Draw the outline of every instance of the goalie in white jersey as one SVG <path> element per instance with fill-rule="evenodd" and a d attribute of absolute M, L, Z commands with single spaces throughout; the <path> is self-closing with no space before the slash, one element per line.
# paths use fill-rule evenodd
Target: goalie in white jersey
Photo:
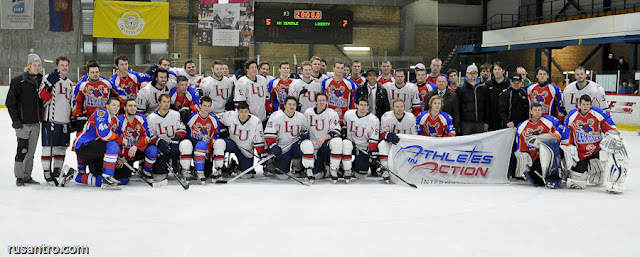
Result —
<path fill-rule="evenodd" d="M 565 112 L 568 113 L 572 110 L 577 109 L 579 104 L 579 100 L 582 95 L 588 95 L 592 100 L 592 106 L 608 111 L 609 107 L 606 100 L 604 89 L 598 84 L 590 80 L 586 80 L 586 70 L 582 67 L 577 67 L 575 70 L 575 75 L 576 81 L 569 83 L 564 89 L 562 95 L 563 104 L 565 109 Z"/>
<path fill-rule="evenodd" d="M 200 87 L 202 90 L 202 96 L 209 96 L 213 101 L 211 109 L 211 113 L 218 118 L 226 111 L 225 106 L 228 100 L 233 93 L 234 89 L 234 84 L 233 80 L 225 76 L 224 75 L 224 66 L 222 62 L 218 60 L 214 60 L 212 64 L 212 68 L 213 75 L 204 79 L 200 85 Z"/>
<path fill-rule="evenodd" d="M 329 164 L 330 170 L 335 170 L 336 175 L 341 162 L 343 140 L 341 137 L 341 128 L 339 124 L 339 116 L 333 109 L 327 108 L 328 96 L 323 92 L 318 92 L 315 97 L 315 101 L 318 105 L 314 108 L 307 109 L 304 114 L 309 131 L 309 139 L 301 141 L 300 146 L 303 156 L 302 163 L 306 171 L 307 178 L 311 183 L 316 179 L 326 177 L 325 163 L 329 158 Z"/>
<path fill-rule="evenodd" d="M 397 134 L 404 134 L 417 135 L 416 116 L 406 110 L 404 101 L 399 98 L 395 98 L 392 105 L 393 110 L 384 113 L 381 119 L 381 125 L 380 138 L 382 139 L 378 145 L 380 155 L 379 157 L 381 165 L 382 175 L 383 179 L 388 183 L 389 179 L 388 161 L 388 157 L 391 146 L 391 144 L 397 144 L 399 141 Z"/>
<path fill-rule="evenodd" d="M 301 65 L 302 69 L 302 75 L 301 79 L 297 79 L 292 82 L 289 88 L 289 95 L 298 98 L 300 107 L 299 112 L 305 113 L 307 109 L 316 107 L 315 97 L 317 93 L 322 91 L 322 87 L 321 82 L 316 79 L 311 77 L 312 67 L 311 63 L 307 61 L 303 61 Z"/>
<path fill-rule="evenodd" d="M 160 106 L 158 100 L 161 95 L 165 94 L 169 95 L 170 89 L 167 87 L 168 71 L 161 68 L 157 68 L 153 76 L 152 81 L 139 91 L 136 98 L 137 110 L 138 113 L 145 114 L 148 118 L 150 114 L 151 114 L 159 110 Z"/>
<path fill-rule="evenodd" d="M 276 111 L 272 114 L 267 123 L 265 130 L 265 143 L 270 153 L 274 154 L 275 158 L 275 172 L 278 178 L 285 179 L 289 177 L 283 174 L 289 173 L 291 164 L 293 161 L 294 174 L 302 170 L 302 153 L 300 149 L 300 140 L 304 140 L 309 139 L 308 127 L 306 123 L 305 117 L 302 113 L 295 111 L 298 103 L 295 97 L 289 96 L 285 98 L 285 109 Z"/>
<path fill-rule="evenodd" d="M 250 108 L 250 112 L 257 117 L 263 122 L 267 120 L 266 105 L 268 99 L 267 96 L 267 82 L 265 78 L 257 74 L 258 70 L 256 60 L 248 60 L 244 66 L 246 75 L 238 79 L 234 92 L 234 100 L 237 106 L 238 102 L 246 101 Z"/>
<path fill-rule="evenodd" d="M 344 172 L 343 176 L 347 184 L 354 173 L 359 178 L 363 178 L 367 175 L 369 166 L 377 166 L 378 158 L 378 150 L 379 128 L 380 124 L 379 120 L 375 115 L 367 113 L 369 107 L 368 100 L 365 96 L 358 99 L 357 110 L 348 110 L 344 116 L 344 123 L 346 127 L 346 140 L 343 141 L 343 158 L 342 163 Z M 331 176 L 335 183 L 337 179 L 337 175 L 332 172 Z M 355 160 L 351 160 L 353 155 L 355 155 Z"/>

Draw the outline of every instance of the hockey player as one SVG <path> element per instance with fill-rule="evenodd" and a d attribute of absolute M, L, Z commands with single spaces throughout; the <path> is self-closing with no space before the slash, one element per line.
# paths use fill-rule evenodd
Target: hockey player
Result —
<path fill-rule="evenodd" d="M 343 140 L 341 137 L 341 129 L 339 123 L 339 116 L 333 109 L 327 108 L 327 96 L 325 92 L 320 92 L 315 95 L 315 101 L 318 107 L 306 109 L 304 114 L 306 122 L 308 126 L 310 138 L 306 140 L 301 140 L 300 146 L 303 156 L 302 163 L 306 171 L 307 178 L 312 184 L 315 179 L 324 178 L 327 174 L 325 170 L 325 162 L 329 159 L 330 170 L 335 170 L 336 175 L 339 168 L 342 157 L 342 150 Z"/>
<path fill-rule="evenodd" d="M 427 95 L 430 91 L 432 91 L 436 88 L 435 83 L 428 83 L 427 80 L 427 73 L 425 69 L 417 69 L 416 72 L 416 86 L 418 89 L 421 105 L 424 106 L 428 102 Z"/>
<path fill-rule="evenodd" d="M 147 84 L 143 89 L 142 88 L 136 98 L 137 108 L 138 113 L 144 114 L 148 117 L 152 113 L 159 109 L 159 105 L 158 100 L 160 95 L 164 94 L 168 94 L 170 90 L 166 85 L 167 84 L 168 74 L 167 70 L 161 68 L 157 68 L 153 76 L 151 84 Z"/>
<path fill-rule="evenodd" d="M 270 75 L 269 74 L 270 69 L 270 65 L 268 62 L 264 62 L 264 61 L 259 64 L 259 75 L 265 78 L 267 82 L 267 83 L 274 79 L 276 78 Z"/>
<path fill-rule="evenodd" d="M 392 68 L 390 61 L 386 60 L 381 61 L 381 65 L 380 69 L 381 73 L 378 78 L 378 82 L 382 85 L 386 83 L 395 83 L 395 80 L 391 72 Z"/>
<path fill-rule="evenodd" d="M 542 104 L 543 111 L 543 115 L 550 115 L 562 120 L 561 114 L 565 113 L 562 104 L 562 91 L 558 86 L 550 83 L 548 71 L 546 67 L 539 67 L 536 72 L 536 78 L 538 79 L 538 83 L 529 85 L 526 89 L 530 104 L 530 105 L 537 102 Z"/>
<path fill-rule="evenodd" d="M 212 180 L 217 180 L 221 174 L 221 170 L 227 170 L 231 167 L 223 167 L 224 163 L 224 156 L 225 152 L 234 153 L 238 161 L 238 167 L 242 172 L 252 166 L 253 162 L 254 150 L 261 156 L 264 152 L 264 137 L 262 123 L 259 118 L 249 112 L 249 105 L 245 102 L 240 102 L 236 111 L 228 111 L 222 114 L 219 122 L 228 127 L 229 133 L 229 138 L 215 140 L 214 145 L 214 160 L 215 168 L 212 174 Z M 244 178 L 251 178 L 257 173 L 253 170 L 242 177 Z M 229 170 L 228 174 L 233 173 Z"/>
<path fill-rule="evenodd" d="M 319 56 L 314 56 L 310 58 L 310 61 L 312 65 L 312 72 L 311 77 L 315 78 L 316 79 L 322 83 L 325 79 L 329 78 L 329 76 L 328 76 L 322 72 L 321 73 L 322 65 L 322 60 Z"/>
<path fill-rule="evenodd" d="M 169 94 L 171 98 L 171 109 L 179 112 L 181 116 L 181 120 L 184 124 L 188 121 L 191 116 L 191 114 L 198 111 L 200 104 L 200 96 L 198 92 L 193 87 L 189 86 L 187 77 L 180 75 L 177 78 L 177 86 L 170 90 Z"/>
<path fill-rule="evenodd" d="M 561 121 L 550 115 L 542 115 L 542 103 L 533 103 L 530 108 L 530 112 L 531 118 L 517 125 L 517 149 L 514 154 L 517 162 L 515 176 L 519 178 L 526 178 L 535 186 L 546 186 L 550 188 L 556 188 L 560 187 L 562 179 L 559 162 L 560 161 L 559 150 L 559 144 L 561 137 L 560 131 L 557 130 Z"/>
<path fill-rule="evenodd" d="M 340 61 L 336 61 L 333 68 L 334 73 L 334 77 L 326 79 L 322 82 L 322 92 L 325 92 L 329 98 L 328 106 L 339 114 L 341 124 L 343 124 L 343 118 L 346 111 L 350 109 L 354 109 L 356 105 L 355 96 L 357 87 L 355 83 L 343 77 L 343 72 L 344 64 Z"/>
<path fill-rule="evenodd" d="M 193 60 L 187 60 L 185 63 L 183 68 L 170 68 L 170 71 L 173 71 L 176 75 L 176 84 L 177 82 L 177 76 L 185 76 L 188 80 L 188 86 L 198 91 L 198 93 L 201 93 L 201 89 L 200 86 L 203 79 L 203 76 L 196 74 L 196 66 Z"/>
<path fill-rule="evenodd" d="M 300 112 L 305 113 L 307 109 L 316 107 L 315 97 L 317 93 L 322 92 L 322 88 L 321 84 L 318 80 L 311 77 L 312 67 L 311 63 L 307 61 L 303 61 L 301 65 L 302 71 L 302 77 L 292 82 L 289 88 L 289 95 L 298 98 L 300 105 Z"/>
<path fill-rule="evenodd" d="M 139 90 L 147 84 L 147 82 L 151 81 L 151 76 L 144 73 L 140 73 L 133 71 L 129 70 L 129 62 L 127 56 L 123 55 L 119 55 L 114 62 L 117 68 L 117 72 L 110 77 L 110 82 L 114 85 L 121 89 L 125 92 L 127 98 L 131 98 L 135 99 Z"/>
<path fill-rule="evenodd" d="M 201 96 L 209 96 L 212 100 L 212 104 L 211 111 L 215 116 L 219 118 L 225 110 L 225 106 L 228 100 L 232 96 L 234 89 L 234 85 L 233 80 L 225 76 L 224 75 L 224 66 L 222 62 L 218 60 L 214 60 L 211 67 L 213 75 L 204 79 L 200 85 L 203 95 Z"/>
<path fill-rule="evenodd" d="M 173 89 L 177 84 L 177 76 L 174 71 L 171 71 L 171 66 L 170 68 L 171 63 L 167 58 L 163 57 L 162 56 L 159 60 L 157 68 L 161 68 L 167 71 L 167 80 L 166 85 L 168 89 L 169 90 Z"/>
<path fill-rule="evenodd" d="M 379 148 L 382 174 L 384 181 L 388 183 L 389 180 L 388 159 L 389 152 L 392 144 L 397 144 L 399 141 L 397 134 L 404 134 L 417 135 L 416 116 L 409 112 L 405 111 L 405 105 L 403 99 L 397 98 L 392 102 L 393 110 L 383 114 L 381 121 L 381 125 L 380 138 L 382 139 L 378 145 L 378 150 Z"/>
<path fill-rule="evenodd" d="M 349 79 L 354 82 L 358 85 L 358 87 L 362 86 L 366 83 L 366 79 L 362 74 L 362 65 L 360 61 L 356 60 L 353 60 L 351 64 L 351 72 L 348 76 L 347 79 Z"/>
<path fill-rule="evenodd" d="M 255 60 L 247 60 L 244 66 L 246 75 L 239 79 L 236 85 L 234 95 L 234 100 L 237 107 L 239 102 L 246 101 L 250 108 L 251 113 L 257 117 L 264 123 L 267 119 L 266 109 L 267 99 L 267 80 L 262 76 L 258 75 L 258 68 Z"/>
<path fill-rule="evenodd" d="M 73 83 L 67 76 L 69 69 L 69 60 L 66 56 L 61 56 L 56 59 L 56 69 L 51 73 L 43 77 L 39 91 L 39 95 L 43 102 L 43 113 L 42 136 L 41 141 L 43 146 L 41 159 L 45 180 L 51 185 L 57 185 L 55 179 L 61 178 L 61 170 L 64 163 L 66 150 L 70 143 L 71 123 L 71 114 L 73 95 Z M 53 172 L 51 172 L 51 163 L 53 160 Z"/>
<path fill-rule="evenodd" d="M 111 97 L 106 102 L 107 108 L 100 108 L 95 110 L 90 117 L 83 130 L 79 132 L 74 143 L 74 149 L 78 158 L 78 171 L 74 178 L 76 182 L 89 185 L 94 185 L 106 189 L 120 189 L 120 185 L 127 184 L 129 181 L 127 174 L 115 173 L 115 168 L 122 138 L 115 132 L 118 127 L 118 121 L 116 116 L 120 108 L 120 103 L 118 97 Z M 88 165 L 90 172 L 87 174 L 85 170 Z"/>
<path fill-rule="evenodd" d="M 212 159 L 213 149 L 215 140 L 218 139 L 218 134 L 220 130 L 220 125 L 217 118 L 210 113 L 210 109 L 212 104 L 212 100 L 209 97 L 205 96 L 201 99 L 202 101 L 199 112 L 193 113 L 186 124 L 188 138 L 191 142 L 190 149 L 192 149 L 194 163 L 196 174 L 196 178 L 201 184 L 205 184 L 205 178 L 211 175 Z M 191 165 L 192 156 L 190 155 L 182 154 L 180 161 L 182 167 L 190 167 Z M 183 146 L 181 142 L 181 153 L 183 148 L 187 151 L 187 145 Z"/>
<path fill-rule="evenodd" d="M 375 115 L 367 113 L 369 106 L 369 100 L 363 97 L 358 99 L 357 110 L 348 110 L 344 116 L 344 121 L 346 128 L 346 140 L 343 141 L 343 154 L 342 165 L 344 172 L 343 176 L 347 184 L 354 173 L 359 178 L 363 178 L 367 175 L 369 166 L 377 166 L 378 158 L 378 147 L 379 130 L 380 124 L 379 120 Z M 331 176 L 334 183 L 338 180 L 338 175 L 331 169 Z M 353 155 L 355 155 L 355 159 L 351 160 Z"/>
<path fill-rule="evenodd" d="M 447 77 L 447 75 L 440 73 L 440 72 L 442 68 L 442 60 L 438 58 L 435 58 L 431 60 L 430 67 L 430 72 L 426 79 L 426 83 L 436 84 L 438 76 L 442 76 Z"/>
<path fill-rule="evenodd" d="M 389 104 L 390 105 L 394 104 L 391 102 L 395 99 L 402 99 L 406 106 L 404 111 L 411 112 L 416 116 L 420 114 L 422 108 L 419 95 L 419 92 L 415 84 L 411 83 L 405 83 L 404 78 L 405 80 L 404 72 L 400 70 L 396 70 L 394 74 L 395 83 L 386 83 L 382 85 L 386 90 L 388 94 Z"/>
<path fill-rule="evenodd" d="M 576 81 L 569 83 L 564 89 L 563 94 L 562 92 L 563 106 L 567 113 L 577 108 L 579 97 L 585 94 L 590 96 L 592 100 L 592 106 L 600 108 L 606 111 L 609 109 L 605 96 L 605 91 L 600 85 L 590 80 L 586 80 L 586 70 L 582 67 L 577 67 L 575 70 L 575 75 Z"/>
<path fill-rule="evenodd" d="M 276 111 L 272 114 L 268 121 L 264 131 L 265 135 L 265 143 L 268 149 L 268 152 L 274 154 L 275 164 L 276 168 L 275 172 L 278 178 L 283 179 L 287 178 L 284 174 L 289 173 L 291 164 L 293 163 L 294 174 L 299 172 L 297 171 L 302 171 L 302 153 L 300 149 L 300 140 L 310 139 L 305 117 L 302 113 L 296 111 L 298 103 L 296 98 L 292 96 L 288 96 L 285 100 L 285 109 Z"/>
<path fill-rule="evenodd" d="M 292 81 L 289 77 L 290 73 L 290 64 L 286 61 L 280 63 L 279 67 L 280 77 L 274 79 L 268 82 L 267 91 L 270 95 L 269 99 L 270 99 L 267 109 L 271 112 L 279 110 L 284 110 L 284 102 L 285 98 L 289 95 L 289 88 Z"/>
<path fill-rule="evenodd" d="M 604 183 L 606 190 L 613 193 L 622 193 L 625 189 L 624 185 L 628 160 L 627 153 L 616 126 L 608 113 L 597 107 L 591 107 L 592 99 L 586 94 L 579 97 L 580 108 L 571 111 L 566 118 L 562 139 L 565 164 L 566 169 L 571 169 L 567 181 L 567 188 L 582 189 L 586 188 L 587 181 L 597 185 Z"/>
<path fill-rule="evenodd" d="M 170 109 L 170 97 L 166 94 L 161 94 L 158 98 L 160 109 L 148 116 L 148 122 L 150 130 L 151 144 L 156 145 L 158 149 L 159 155 L 152 169 L 152 173 L 155 181 L 161 181 L 166 179 L 168 171 L 167 165 L 174 167 L 174 171 L 178 173 L 178 156 L 186 158 L 193 153 L 193 147 L 190 141 L 186 139 L 185 125 L 180 120 L 180 113 Z M 190 166 L 182 166 L 182 175 L 187 179 L 190 175 Z"/>
<path fill-rule="evenodd" d="M 116 173 L 126 174 L 130 175 L 131 170 L 124 166 L 120 158 L 121 156 L 131 167 L 135 161 L 144 160 L 144 164 L 140 163 L 142 167 L 140 176 L 151 178 L 151 170 L 155 162 L 158 155 L 158 148 L 154 145 L 149 145 L 150 139 L 150 134 L 146 116 L 136 113 L 136 103 L 134 99 L 127 99 L 124 106 L 125 114 L 122 114 L 117 117 L 118 123 L 118 129 L 115 131 L 117 135 L 122 137 L 122 143 L 118 158 L 116 165 Z"/>
<path fill-rule="evenodd" d="M 436 137 L 452 137 L 456 135 L 456 129 L 454 126 L 453 120 L 450 115 L 446 113 L 441 111 L 442 107 L 442 99 L 439 95 L 434 95 L 428 102 L 429 106 L 429 110 L 421 113 L 416 119 L 417 123 L 417 134 L 425 136 Z"/>

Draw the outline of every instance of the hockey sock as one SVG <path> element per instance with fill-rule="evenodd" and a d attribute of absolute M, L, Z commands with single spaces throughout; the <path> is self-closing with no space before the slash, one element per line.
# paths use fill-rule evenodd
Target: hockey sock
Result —
<path fill-rule="evenodd" d="M 116 141 L 109 141 L 107 144 L 105 154 L 103 158 L 103 167 L 104 169 L 103 174 L 107 176 L 114 176 L 116 163 L 117 161 L 118 154 L 120 149 Z"/>

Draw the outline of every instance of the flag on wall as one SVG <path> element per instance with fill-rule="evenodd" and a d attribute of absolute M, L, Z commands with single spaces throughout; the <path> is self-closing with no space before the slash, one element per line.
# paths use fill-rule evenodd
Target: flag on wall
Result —
<path fill-rule="evenodd" d="M 50 27 L 50 31 L 55 32 L 68 32 L 73 31 L 73 23 L 72 0 L 49 0 Z"/>
<path fill-rule="evenodd" d="M 93 37 L 114 38 L 158 39 L 168 39 L 169 35 L 169 3 L 165 2 L 147 2 L 125 1 L 111 1 L 97 0 L 94 2 Z"/>
<path fill-rule="evenodd" d="M 34 11 L 34 0 L 0 0 L 0 29 L 33 29 Z"/>
<path fill-rule="evenodd" d="M 249 0 L 201 0 L 201 3 L 204 4 L 223 4 L 236 3 L 240 3 L 249 2 Z"/>

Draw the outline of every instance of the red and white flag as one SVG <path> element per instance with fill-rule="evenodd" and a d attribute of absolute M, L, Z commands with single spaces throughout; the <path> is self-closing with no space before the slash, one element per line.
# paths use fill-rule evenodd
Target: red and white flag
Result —
<path fill-rule="evenodd" d="M 201 0 L 201 3 L 204 4 L 223 4 L 236 3 L 240 3 L 249 2 L 249 0 Z"/>

